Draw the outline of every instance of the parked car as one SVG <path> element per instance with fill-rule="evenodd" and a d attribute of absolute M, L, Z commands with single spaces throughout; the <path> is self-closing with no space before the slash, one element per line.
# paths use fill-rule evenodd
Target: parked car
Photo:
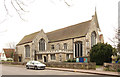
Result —
<path fill-rule="evenodd" d="M 36 70 L 39 69 L 45 69 L 46 65 L 38 61 L 29 61 L 28 63 L 27 61 L 26 68 L 28 69 L 32 68 Z"/>

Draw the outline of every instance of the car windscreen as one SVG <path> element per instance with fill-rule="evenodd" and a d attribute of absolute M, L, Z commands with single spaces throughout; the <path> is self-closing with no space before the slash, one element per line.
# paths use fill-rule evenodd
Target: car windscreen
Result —
<path fill-rule="evenodd" d="M 42 64 L 39 62 L 34 62 L 34 64 Z"/>

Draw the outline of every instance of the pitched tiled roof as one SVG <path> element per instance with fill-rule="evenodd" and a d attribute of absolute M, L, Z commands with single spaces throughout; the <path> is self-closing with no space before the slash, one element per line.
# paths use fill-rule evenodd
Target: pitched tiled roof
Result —
<path fill-rule="evenodd" d="M 32 42 L 32 41 L 34 38 L 39 32 L 39 31 L 25 36 L 23 38 L 17 45 L 19 45 L 27 43 Z"/>
<path fill-rule="evenodd" d="M 13 58 L 12 54 L 13 56 L 15 52 L 15 49 L 6 49 L 8 48 L 4 49 L 3 50 L 6 56 L 6 58 Z"/>
<path fill-rule="evenodd" d="M 90 20 L 88 21 L 74 25 L 70 26 L 60 29 L 50 32 L 46 33 L 48 37 L 48 39 L 51 41 L 49 42 L 55 41 L 67 39 L 72 38 L 84 36 L 86 35 L 90 25 L 90 21 L 92 20 Z"/>
<path fill-rule="evenodd" d="M 54 42 L 55 41 L 67 39 L 72 38 L 84 36 L 86 35 L 90 25 L 91 20 L 88 21 L 80 23 L 70 26 L 60 29 L 50 32 L 46 33 L 47 36 L 49 40 L 49 42 Z M 34 38 L 39 32 L 34 32 L 36 33 L 33 33 L 24 37 L 17 45 L 19 45 L 27 43 L 32 42 L 32 41 Z"/>

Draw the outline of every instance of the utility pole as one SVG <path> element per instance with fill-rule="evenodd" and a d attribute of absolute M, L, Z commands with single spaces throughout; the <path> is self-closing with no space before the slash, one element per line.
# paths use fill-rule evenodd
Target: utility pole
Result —
<path fill-rule="evenodd" d="M 118 52 L 120 56 L 120 0 L 118 3 Z"/>

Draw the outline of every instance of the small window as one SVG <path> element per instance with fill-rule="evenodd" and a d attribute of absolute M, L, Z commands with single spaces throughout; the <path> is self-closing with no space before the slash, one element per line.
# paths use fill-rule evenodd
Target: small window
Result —
<path fill-rule="evenodd" d="M 64 48 L 66 51 L 67 47 L 67 43 L 64 43 Z"/>
<path fill-rule="evenodd" d="M 51 45 L 51 49 L 54 49 L 54 45 Z"/>
<path fill-rule="evenodd" d="M 55 60 L 55 54 L 51 54 L 50 57 L 51 55 L 51 60 Z"/>
<path fill-rule="evenodd" d="M 42 54 L 40 54 L 39 56 L 38 54 L 38 59 L 42 60 L 40 59 L 42 59 Z"/>
<path fill-rule="evenodd" d="M 86 42 L 86 46 L 89 47 L 89 42 Z"/>
<path fill-rule="evenodd" d="M 60 50 L 60 44 L 58 43 L 56 47 L 56 49 Z"/>
<path fill-rule="evenodd" d="M 96 42 L 96 32 L 95 31 L 91 33 L 91 46 L 92 48 L 94 44 L 95 46 Z"/>
<path fill-rule="evenodd" d="M 66 60 L 69 60 L 69 54 L 66 54 Z"/>

